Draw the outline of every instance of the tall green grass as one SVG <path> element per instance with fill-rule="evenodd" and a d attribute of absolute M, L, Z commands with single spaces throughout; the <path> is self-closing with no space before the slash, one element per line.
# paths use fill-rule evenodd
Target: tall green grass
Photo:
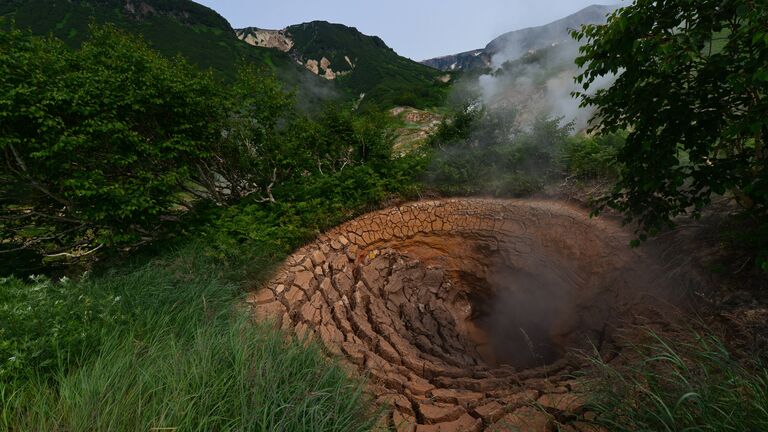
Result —
<path fill-rule="evenodd" d="M 238 284 L 226 282 L 227 268 L 206 253 L 208 249 L 198 242 L 150 262 L 97 277 L 63 283 L 69 299 L 84 299 L 86 303 L 66 302 L 73 313 L 64 315 L 73 320 L 55 328 L 37 324 L 28 328 L 26 338 L 39 342 L 28 350 L 26 375 L 6 376 L 0 395 L 3 413 L 0 419 L 0 430 L 23 431 L 100 431 L 157 430 L 320 431 L 369 431 L 377 416 L 374 405 L 363 395 L 361 383 L 350 378 L 314 345 L 298 343 L 268 325 L 256 325 L 238 304 Z M 109 308 L 96 307 L 106 315 L 94 319 L 88 305 L 94 297 L 109 299 Z M 36 290 L 56 294 L 63 284 L 37 279 Z M 66 345 L 69 332 L 76 336 L 83 332 L 88 336 L 81 343 Z M 39 358 L 55 358 L 54 365 L 44 368 L 33 367 Z M 26 316 L 39 324 L 50 323 L 41 309 L 41 316 Z M 255 265 L 269 266 L 266 257 Z"/>
<path fill-rule="evenodd" d="M 649 331 L 649 342 L 632 347 L 626 364 L 619 366 L 607 364 L 595 356 L 593 360 L 600 377 L 589 386 L 592 400 L 589 408 L 598 414 L 596 423 L 611 431 L 654 432 L 695 432 L 716 431 L 751 432 L 768 431 L 768 369 L 756 362 L 741 362 L 732 356 L 722 341 L 710 333 L 694 333 L 692 337 L 670 339 Z"/>
<path fill-rule="evenodd" d="M 340 368 L 329 363 L 315 346 L 303 347 L 273 329 L 256 326 L 241 319 L 234 322 L 200 326 L 184 336 L 161 330 L 139 340 L 127 334 L 107 342 L 101 354 L 93 361 L 71 373 L 57 378 L 58 388 L 43 382 L 32 381 L 7 400 L 12 417 L 5 419 L 5 426 L 18 431 L 133 431 L 159 429 L 186 431 L 236 430 L 241 431 L 353 431 L 370 430 L 375 413 L 356 382 L 350 380 Z M 163 329 L 167 324 L 160 317 L 155 325 Z"/>

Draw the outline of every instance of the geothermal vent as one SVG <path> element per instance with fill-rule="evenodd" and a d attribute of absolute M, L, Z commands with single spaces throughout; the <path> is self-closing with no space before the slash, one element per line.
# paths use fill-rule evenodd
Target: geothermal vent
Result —
<path fill-rule="evenodd" d="M 638 252 L 627 247 L 630 237 L 612 223 L 589 219 L 583 211 L 557 202 L 466 199 L 415 203 L 369 214 L 337 227 L 291 256 L 268 285 L 248 298 L 259 318 L 272 317 L 285 329 L 318 340 L 331 353 L 370 378 L 370 392 L 393 408 L 388 425 L 395 430 L 440 431 L 545 431 L 553 429 L 553 422 L 576 418 L 582 404 L 578 383 L 571 374 L 581 366 L 580 357 L 571 353 L 575 349 L 615 350 L 612 336 L 639 307 L 641 294 L 647 287 L 660 285 L 652 277 L 661 273 Z"/>

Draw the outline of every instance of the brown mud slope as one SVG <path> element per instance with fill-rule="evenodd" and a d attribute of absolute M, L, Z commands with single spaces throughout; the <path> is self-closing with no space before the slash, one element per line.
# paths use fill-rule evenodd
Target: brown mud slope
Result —
<path fill-rule="evenodd" d="M 442 431 L 518 430 L 535 432 L 554 430 L 555 424 L 567 426 L 561 430 L 585 430 L 577 420 L 583 412 L 579 381 L 571 376 L 584 362 L 573 350 L 595 347 L 609 357 L 621 350 L 616 335 L 641 319 L 663 321 L 665 304 L 655 294 L 681 285 L 666 279 L 661 267 L 637 250 L 628 248 L 630 236 L 610 221 L 589 219 L 585 211 L 556 202 L 464 199 L 415 203 L 369 214 L 337 227 L 291 256 L 268 285 L 248 298 L 258 318 L 272 317 L 285 329 L 318 340 L 333 356 L 371 378 L 370 392 L 393 408 L 387 423 L 395 430 Z"/>

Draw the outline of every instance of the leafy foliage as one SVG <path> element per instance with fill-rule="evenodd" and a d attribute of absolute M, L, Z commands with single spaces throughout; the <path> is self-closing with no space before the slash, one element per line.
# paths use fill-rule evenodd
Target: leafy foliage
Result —
<path fill-rule="evenodd" d="M 578 136 L 571 139 L 566 146 L 564 154 L 564 161 L 570 174 L 584 180 L 609 178 L 614 180 L 621 174 L 622 168 L 617 162 L 617 156 L 626 139 L 626 132 L 622 132 L 592 136 Z"/>
<path fill-rule="evenodd" d="M 171 425 L 188 429 L 299 430 L 369 430 L 377 417 L 358 382 L 352 381 L 337 367 L 325 360 L 318 347 L 287 340 L 269 327 L 255 327 L 231 305 L 239 300 L 240 287 L 257 285 L 292 250 L 321 231 L 374 206 L 392 194 L 408 194 L 417 187 L 413 175 L 424 162 L 418 158 L 402 158 L 387 164 L 363 163 L 350 165 L 340 172 L 295 177 L 275 186 L 276 203 L 262 203 L 246 198 L 228 207 L 207 206 L 185 220 L 186 240 L 158 256 L 131 264 L 99 267 L 88 277 L 72 281 L 53 281 L 39 277 L 26 281 L 13 278 L 0 280 L 0 387 L 0 405 L 4 406 L 0 429 L 17 430 L 58 429 L 104 429 L 117 424 L 126 429 L 144 429 Z"/>
<path fill-rule="evenodd" d="M 41 40 L 28 37 L 18 31 L 0 32 L 2 75 L 0 79 L 0 147 L 2 158 L 0 195 L 2 200 L 2 238 L 19 247 L 35 247 L 55 254 L 79 246 L 132 243 L 148 237 L 178 201 L 179 184 L 189 177 L 193 161 L 208 156 L 208 143 L 216 139 L 221 116 L 220 89 L 209 74 L 202 74 L 181 59 L 170 61 L 159 56 L 142 42 L 111 27 L 94 28 L 94 38 L 85 43 L 80 51 L 69 51 L 54 39 Z"/>
<path fill-rule="evenodd" d="M 26 378 L 33 370 L 43 374 L 49 374 L 58 369 L 61 358 L 79 359 L 100 346 L 103 334 L 125 319 L 126 315 L 119 307 L 120 297 L 96 288 L 90 283 L 77 283 L 67 280 L 55 283 L 43 277 L 37 277 L 27 282 L 14 278 L 0 279 L 0 382 L 5 383 Z"/>
<path fill-rule="evenodd" d="M 641 239 L 671 225 L 673 217 L 688 213 L 698 217 L 714 196 L 732 192 L 745 209 L 755 217 L 764 221 L 768 207 L 768 170 L 765 145 L 768 134 L 768 35 L 766 28 L 768 9 L 763 1 L 734 0 L 664 1 L 639 0 L 613 14 L 605 26 L 586 26 L 573 35 L 586 42 L 576 63 L 586 69 L 578 78 L 586 90 L 602 76 L 609 74 L 619 75 L 610 88 L 580 94 L 584 105 L 596 105 L 600 122 L 599 133 L 607 134 L 621 130 L 629 130 L 626 142 L 617 153 L 624 170 L 613 193 L 598 202 L 598 210 L 607 206 L 623 212 L 627 222 L 636 221 Z"/>
<path fill-rule="evenodd" d="M 325 358 L 318 347 L 286 339 L 284 335 L 267 326 L 254 326 L 244 311 L 231 309 L 234 302 L 240 302 L 238 286 L 243 282 L 241 268 L 259 272 L 253 277 L 265 277 L 273 264 L 284 257 L 271 242 L 250 242 L 250 253 L 232 254 L 222 260 L 204 239 L 198 240 L 143 264 L 119 267 L 80 280 L 55 282 L 40 277 L 26 283 L 12 278 L 0 282 L 3 304 L 0 315 L 3 331 L 0 335 L 0 403 L 3 407 L 0 429 L 12 431 L 70 429 L 139 429 L 179 425 L 191 430 L 225 429 L 260 430 L 367 430 L 376 417 L 360 386 Z M 249 221 L 264 229 L 271 227 L 265 219 Z M 290 240 L 293 248 L 297 241 L 295 236 Z"/>
<path fill-rule="evenodd" d="M 292 156 L 292 149 L 283 145 L 285 141 L 278 136 L 278 122 L 289 116 L 292 108 L 292 101 L 289 95 L 285 94 L 276 78 L 251 66 L 245 66 L 240 71 L 237 79 L 227 93 L 226 104 L 227 117 L 223 122 L 221 136 L 212 146 L 211 150 L 212 157 L 206 158 L 199 163 L 195 180 L 205 188 L 205 195 L 196 194 L 194 187 L 186 188 L 192 193 L 205 198 L 211 195 L 219 204 L 239 200 L 253 193 L 259 193 L 274 201 L 270 191 L 277 180 L 278 170 L 284 179 L 284 160 Z"/>

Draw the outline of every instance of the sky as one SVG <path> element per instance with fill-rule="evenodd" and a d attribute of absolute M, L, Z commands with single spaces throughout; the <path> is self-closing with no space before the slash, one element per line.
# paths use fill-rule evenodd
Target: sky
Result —
<path fill-rule="evenodd" d="M 316 20 L 321 20 L 344 24 L 358 29 L 365 34 L 379 36 L 399 54 L 417 61 L 484 47 L 488 42 L 505 32 L 548 23 L 564 17 L 592 4 L 616 4 L 618 1 L 579 0 L 331 0 L 194 0 L 215 10 L 227 19 L 234 28 L 253 27 L 268 29 L 281 29 L 294 24 Z"/>

